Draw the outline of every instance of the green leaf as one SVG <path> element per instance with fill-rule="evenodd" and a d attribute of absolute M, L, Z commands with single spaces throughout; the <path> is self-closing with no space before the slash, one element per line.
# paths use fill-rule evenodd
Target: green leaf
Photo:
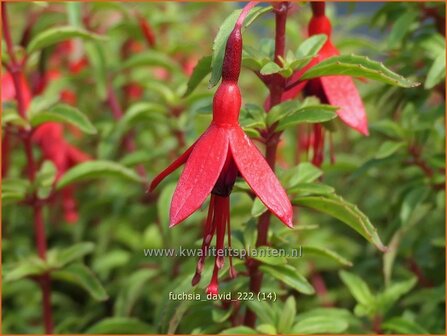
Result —
<path fill-rule="evenodd" d="M 52 161 L 47 160 L 43 162 L 43 163 L 37 174 L 34 182 L 34 186 L 37 190 L 37 195 L 39 199 L 45 199 L 50 195 L 52 187 L 56 179 L 57 169 Z"/>
<path fill-rule="evenodd" d="M 87 40 L 104 40 L 105 37 L 92 33 L 82 29 L 70 26 L 63 27 L 56 27 L 48 29 L 40 33 L 35 37 L 31 40 L 27 48 L 27 52 L 30 54 L 36 51 L 50 46 L 57 43 L 74 38 L 79 38 Z"/>
<path fill-rule="evenodd" d="M 108 64 L 106 54 L 103 47 L 100 43 L 92 41 L 84 44 L 85 49 L 91 69 L 93 70 L 93 75 L 95 79 L 96 88 L 97 94 L 99 99 L 105 100 L 107 96 L 107 86 L 108 82 L 107 65 Z"/>
<path fill-rule="evenodd" d="M 76 261 L 82 258 L 86 255 L 92 253 L 94 250 L 95 244 L 90 242 L 82 242 L 73 245 L 67 248 L 61 249 L 55 249 L 48 251 L 47 256 L 48 263 L 51 268 L 61 268 L 74 261 Z"/>
<path fill-rule="evenodd" d="M 213 322 L 218 323 L 224 323 L 230 317 L 233 312 L 233 309 L 213 309 L 212 312 L 212 318 Z"/>
<path fill-rule="evenodd" d="M 130 106 L 126 111 L 123 117 L 119 121 L 117 126 L 116 135 L 119 138 L 133 125 L 140 122 L 145 120 L 153 122 L 164 122 L 166 119 L 165 115 L 167 111 L 166 106 L 157 103 L 149 102 L 137 102 Z"/>
<path fill-rule="evenodd" d="M 77 264 L 72 264 L 60 270 L 55 271 L 51 273 L 53 278 L 75 284 L 86 290 L 92 297 L 94 299 L 98 301 L 102 301 L 107 300 L 108 296 L 101 284 L 93 273 L 89 268 L 84 265 L 80 263 L 75 263 Z"/>
<path fill-rule="evenodd" d="M 225 51 L 226 46 L 228 38 L 231 32 L 234 28 L 236 22 L 242 10 L 236 10 L 231 13 L 226 19 L 219 29 L 213 44 L 213 51 L 211 65 L 211 77 L 209 83 L 209 88 L 214 87 L 219 81 L 221 77 L 222 71 L 223 62 Z M 245 20 L 244 28 L 249 25 L 257 18 L 261 15 L 271 10 L 272 6 L 266 7 L 256 7 L 251 9 Z"/>
<path fill-rule="evenodd" d="M 333 251 L 326 248 L 317 246 L 304 245 L 302 246 L 303 252 L 303 254 L 313 254 L 315 255 L 327 257 L 331 259 L 344 266 L 352 267 L 352 263 L 337 253 Z"/>
<path fill-rule="evenodd" d="M 37 126 L 46 122 L 65 122 L 73 125 L 77 127 L 86 133 L 91 134 L 96 134 L 97 132 L 96 128 L 93 125 L 83 113 L 77 109 L 71 106 L 63 104 L 61 104 L 54 107 L 48 111 L 42 111 L 34 113 L 30 116 L 30 121 L 32 126 Z"/>
<path fill-rule="evenodd" d="M 283 256 L 280 256 L 280 251 L 277 250 L 273 248 L 265 246 L 261 246 L 256 249 L 256 255 L 252 253 L 251 257 L 259 261 L 264 264 L 273 265 L 273 266 L 287 263 L 287 259 Z"/>
<path fill-rule="evenodd" d="M 25 128 L 30 128 L 29 122 L 20 116 L 15 108 L 16 107 L 12 108 L 12 106 L 7 106 L 4 102 L 3 109 L 1 115 L 2 122 L 2 126 L 5 126 L 9 124 Z"/>
<path fill-rule="evenodd" d="M 172 61 L 168 55 L 158 51 L 152 50 L 144 52 L 135 54 L 125 61 L 123 65 L 123 69 L 151 66 L 163 67 L 164 68 L 171 71 L 177 70 L 179 67 L 176 63 Z"/>
<path fill-rule="evenodd" d="M 288 188 L 296 187 L 299 184 L 306 183 L 310 183 L 316 180 L 323 174 L 322 170 L 315 166 L 309 162 L 303 162 L 292 168 L 285 171 L 281 177 L 281 182 Z"/>
<path fill-rule="evenodd" d="M 85 331 L 86 334 L 151 334 L 155 331 L 153 327 L 137 319 L 133 318 L 114 317 L 112 318 L 107 318 L 100 321 Z"/>
<path fill-rule="evenodd" d="M 296 304 L 295 300 L 293 296 L 289 296 L 286 301 L 284 305 L 284 307 L 280 316 L 279 315 L 278 328 L 278 332 L 281 334 L 286 334 L 290 332 L 295 319 L 296 311 Z"/>
<path fill-rule="evenodd" d="M 445 79 L 446 67 L 446 61 L 444 53 L 438 55 L 433 63 L 430 68 L 428 72 L 426 80 L 424 84 L 424 88 L 427 89 L 431 89 L 441 82 Z"/>
<path fill-rule="evenodd" d="M 352 228 L 374 245 L 381 251 L 385 251 L 386 249 L 377 233 L 376 228 L 372 225 L 367 216 L 354 205 L 346 201 L 338 195 L 332 194 L 330 195 L 296 197 L 293 201 L 294 205 L 307 207 L 329 215 L 338 219 Z"/>
<path fill-rule="evenodd" d="M 419 205 L 427 198 L 430 193 L 430 189 L 424 186 L 420 186 L 410 190 L 405 196 L 402 202 L 401 207 L 400 213 L 399 217 L 403 226 L 409 224 L 411 217 Z"/>
<path fill-rule="evenodd" d="M 279 65 L 274 62 L 269 62 L 263 66 L 260 71 L 261 74 L 264 75 L 269 75 L 277 73 L 281 71 L 282 69 Z"/>
<path fill-rule="evenodd" d="M 157 271 L 153 269 L 142 269 L 135 272 L 126 279 L 124 285 L 119 293 L 115 303 L 114 311 L 116 316 L 130 316 L 133 308 L 138 299 L 142 296 L 143 292 L 148 281 L 157 275 Z"/>
<path fill-rule="evenodd" d="M 271 305 L 265 301 L 259 301 L 256 300 L 252 301 L 247 301 L 247 305 L 256 315 L 259 319 L 259 321 L 265 324 L 277 325 L 276 324 L 277 320 L 277 316 Z"/>
<path fill-rule="evenodd" d="M 339 274 L 343 282 L 348 288 L 351 293 L 358 303 L 365 306 L 375 306 L 375 297 L 370 290 L 367 284 L 358 276 L 352 273 L 347 272 L 342 270 Z"/>
<path fill-rule="evenodd" d="M 191 76 L 187 84 L 187 89 L 183 96 L 184 97 L 186 97 L 192 93 L 201 82 L 211 71 L 211 64 L 212 56 L 205 56 L 200 59 L 195 67 Z"/>
<path fill-rule="evenodd" d="M 257 331 L 251 328 L 244 326 L 236 326 L 238 327 L 234 327 L 223 330 L 220 334 L 238 335 L 241 334 L 258 334 Z"/>
<path fill-rule="evenodd" d="M 289 265 L 277 265 L 273 266 L 269 265 L 261 265 L 260 270 L 264 272 L 269 274 L 275 278 L 283 282 L 289 286 L 302 293 L 308 295 L 314 294 L 314 289 L 310 283 L 293 267 Z"/>
<path fill-rule="evenodd" d="M 253 203 L 253 205 L 251 211 L 251 215 L 256 218 L 258 217 L 268 210 L 266 207 L 258 197 L 256 197 Z"/>
<path fill-rule="evenodd" d="M 417 278 L 413 277 L 407 280 L 395 283 L 387 287 L 385 291 L 377 296 L 378 305 L 381 314 L 384 315 L 393 307 L 402 296 L 406 294 L 412 289 L 413 289 L 417 282 Z"/>
<path fill-rule="evenodd" d="M 298 183 L 292 188 L 287 189 L 287 190 L 289 194 L 293 194 L 296 196 L 301 195 L 299 196 L 306 195 L 322 195 L 331 194 L 335 192 L 335 190 L 333 187 L 320 183 Z"/>
<path fill-rule="evenodd" d="M 31 256 L 16 263 L 11 266 L 7 265 L 4 270 L 4 282 L 11 282 L 19 280 L 28 277 L 34 276 L 41 275 L 47 272 L 49 268 L 45 261 L 40 258 L 36 256 Z"/>
<path fill-rule="evenodd" d="M 399 75 L 388 69 L 380 62 L 370 60 L 369 58 L 363 56 L 351 55 L 343 55 L 329 58 L 310 68 L 309 70 L 305 72 L 301 78 L 303 80 L 324 76 L 341 75 L 367 78 L 369 79 L 376 80 L 393 85 L 409 88 L 420 85 L 420 83 L 414 82 Z"/>
<path fill-rule="evenodd" d="M 317 54 L 320 50 L 327 40 L 327 35 L 323 34 L 317 34 L 319 35 L 315 35 L 308 38 L 300 44 L 295 53 L 296 57 L 298 58 L 306 56 L 313 56 Z"/>
<path fill-rule="evenodd" d="M 417 323 L 402 317 L 395 317 L 382 323 L 381 328 L 388 331 L 392 333 L 401 334 L 428 334 L 430 333 Z"/>
<path fill-rule="evenodd" d="M 61 189 L 70 184 L 95 178 L 100 178 L 108 176 L 115 176 L 131 182 L 142 183 L 142 179 L 132 170 L 112 161 L 102 161 L 98 160 L 96 161 L 90 161 L 79 164 L 67 171 L 59 180 L 57 184 L 57 189 Z"/>
<path fill-rule="evenodd" d="M 288 100 L 290 101 L 281 102 L 280 104 L 276 105 L 267 113 L 266 117 L 266 121 L 268 125 L 272 125 L 278 121 L 291 114 L 296 112 L 299 108 L 300 107 L 300 103 L 296 100 Z"/>
<path fill-rule="evenodd" d="M 27 193 L 30 189 L 30 183 L 28 180 L 17 178 L 6 178 L 2 180 L 2 204 L 4 205 L 7 203 L 18 202 L 24 199 Z"/>
<path fill-rule="evenodd" d="M 387 39 L 387 43 L 389 48 L 397 48 L 403 41 L 405 36 L 408 32 L 413 22 L 419 15 L 417 11 L 408 10 L 407 12 L 403 13 L 397 19 L 393 24 L 392 28 L 388 35 Z"/>
<path fill-rule="evenodd" d="M 66 3 L 67 10 L 68 22 L 73 26 L 77 27 L 81 27 L 82 25 L 82 10 L 81 3 L 71 2 L 67 2 L 69 3 Z"/>
<path fill-rule="evenodd" d="M 313 316 L 301 320 L 293 326 L 291 333 L 296 334 L 328 334 L 341 333 L 345 331 L 349 326 L 347 322 L 330 316 Z"/>
<path fill-rule="evenodd" d="M 328 121 L 333 119 L 337 117 L 336 110 L 339 109 L 335 106 L 325 105 L 312 105 L 310 106 L 305 106 L 300 108 L 295 112 L 291 114 L 280 120 L 278 125 L 276 129 L 280 131 L 293 126 L 304 123 L 320 123 Z"/>
<path fill-rule="evenodd" d="M 377 159 L 383 159 L 389 157 L 400 149 L 405 146 L 405 142 L 385 141 L 380 147 L 376 153 L 374 158 Z"/>
<path fill-rule="evenodd" d="M 256 327 L 256 329 L 257 331 L 262 334 L 273 335 L 278 335 L 278 333 L 274 325 L 270 324 L 261 324 Z"/>

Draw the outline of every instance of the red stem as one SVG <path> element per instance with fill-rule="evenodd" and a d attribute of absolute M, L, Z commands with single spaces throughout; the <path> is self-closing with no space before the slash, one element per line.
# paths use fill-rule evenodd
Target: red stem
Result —
<path fill-rule="evenodd" d="M 280 62 L 280 56 L 283 57 L 285 49 L 285 35 L 287 15 L 289 4 L 286 2 L 281 2 L 275 10 L 275 62 L 282 66 Z M 281 134 L 274 131 L 275 125 L 273 125 L 264 138 L 266 145 L 266 161 L 275 172 L 276 156 L 279 140 Z M 270 96 L 270 109 L 281 102 L 282 95 L 284 91 L 285 81 L 283 77 L 279 75 L 275 75 L 272 80 L 269 86 Z M 259 271 L 259 263 L 254 260 L 250 260 L 247 264 L 250 279 L 249 284 L 249 288 L 251 292 L 258 293 L 261 289 L 263 277 L 263 273 Z M 257 239 L 256 246 L 268 245 L 268 234 L 271 216 L 271 212 L 266 212 L 259 217 L 257 232 Z M 244 325 L 254 328 L 256 320 L 256 315 L 252 310 L 248 309 L 244 319 Z"/>
<path fill-rule="evenodd" d="M 26 110 L 23 92 L 22 93 L 21 79 L 23 75 L 22 70 L 22 64 L 18 63 L 14 53 L 14 49 L 9 28 L 6 5 L 3 1 L 1 5 L 2 11 L 2 28 L 10 60 L 10 67 L 16 94 L 17 105 L 19 113 L 23 118 L 26 118 Z M 32 205 L 34 216 L 34 224 L 36 247 L 40 258 L 45 260 L 47 248 L 46 240 L 45 227 L 42 212 L 42 206 L 34 193 Z M 37 278 L 41 288 L 43 298 L 42 302 L 44 326 L 46 334 L 52 334 L 53 328 L 51 302 L 51 280 L 49 274 L 47 273 Z M 32 152 L 31 131 L 24 131 L 23 142 L 28 165 L 28 177 L 31 182 L 35 181 L 36 167 Z"/>

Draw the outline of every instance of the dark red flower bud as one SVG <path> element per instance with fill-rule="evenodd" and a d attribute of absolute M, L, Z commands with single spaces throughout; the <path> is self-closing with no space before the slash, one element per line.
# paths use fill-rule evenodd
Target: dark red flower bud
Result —
<path fill-rule="evenodd" d="M 222 70 L 222 80 L 224 81 L 228 80 L 229 81 L 237 82 L 239 77 L 241 67 L 242 51 L 242 41 L 241 26 L 236 25 L 229 37 L 227 41 L 224 60 Z"/>
<path fill-rule="evenodd" d="M 155 35 L 149 23 L 143 16 L 139 15 L 138 14 L 138 19 L 140 27 L 140 28 L 147 43 L 151 48 L 155 47 L 156 41 Z"/>

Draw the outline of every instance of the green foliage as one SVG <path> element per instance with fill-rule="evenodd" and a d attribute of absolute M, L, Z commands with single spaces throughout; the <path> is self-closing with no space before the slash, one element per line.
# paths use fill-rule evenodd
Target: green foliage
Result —
<path fill-rule="evenodd" d="M 370 60 L 366 57 L 354 55 L 343 55 L 341 56 L 334 56 L 323 61 L 305 72 L 301 78 L 304 79 L 309 79 L 322 76 L 335 75 L 347 75 L 357 77 L 361 77 L 381 81 L 388 84 L 404 87 L 414 87 L 421 84 L 405 78 L 397 74 L 385 67 L 382 63 Z"/>
<path fill-rule="evenodd" d="M 81 29 L 69 26 L 64 27 L 56 27 L 45 31 L 34 37 L 30 42 L 27 48 L 27 53 L 32 53 L 36 51 L 50 46 L 60 42 L 74 38 L 80 38 L 88 40 L 100 40 L 104 39 L 104 37 Z"/>
<path fill-rule="evenodd" d="M 294 206 L 294 229 L 289 229 L 272 216 L 266 246 L 256 246 L 258 222 L 268 210 L 239 177 L 231 195 L 231 237 L 233 249 L 256 250 L 257 255 L 232 258 L 238 277 L 230 278 L 228 257 L 219 275 L 219 293 L 230 294 L 233 300 L 207 300 L 205 291 L 213 272 L 213 257 L 207 257 L 201 280 L 195 288 L 191 284 L 198 256 L 151 256 L 144 253 L 149 248 L 176 252 L 180 248 L 199 249 L 209 201 L 177 227 L 169 229 L 169 208 L 182 166 L 163 181 L 154 192 L 147 193 L 147 183 L 194 143 L 211 122 L 213 88 L 220 80 L 225 45 L 241 7 L 235 3 L 134 3 L 127 5 L 116 2 L 54 4 L 38 3 L 7 4 L 16 58 L 27 55 L 24 73 L 34 92 L 24 118 L 19 115 L 15 98 L 2 102 L 2 134 L 10 143 L 2 149 L 2 163 L 10 162 L 2 178 L 2 333 L 7 334 L 42 334 L 42 292 L 38 280 L 48 273 L 52 283 L 51 303 L 56 334 L 272 334 L 445 334 L 445 67 L 444 4 L 398 2 L 351 4 L 345 16 L 342 3 L 325 4 L 333 27 L 331 41 L 341 53 L 306 70 L 301 79 L 342 75 L 360 78 L 356 83 L 367 112 L 370 136 L 364 138 L 337 119 L 337 107 L 315 97 L 305 97 L 305 92 L 266 111 L 267 84 L 275 77 L 290 85 L 290 76 L 306 67 L 327 41 L 326 35 L 306 36 L 311 7 L 304 3 L 287 15 L 285 54 L 275 62 L 274 9 L 267 4 L 257 4 L 244 22 L 244 45 L 240 81 L 243 103 L 240 115 L 241 127 L 265 155 L 265 139 L 278 139 L 275 172 Z M 89 155 L 92 160 L 63 169 L 46 157 L 40 145 L 33 141 L 32 132 L 47 121 L 64 124 L 64 141 Z M 37 256 L 33 220 L 36 202 L 41 205 L 48 248 L 45 261 Z M 322 124 L 325 133 L 323 165 L 314 164 L 314 127 Z M 249 296 L 251 265 L 263 278 L 260 297 L 238 299 L 238 292 Z M 30 135 L 36 175 L 31 182 L 23 142 Z M 148 22 L 157 42 L 151 48 L 139 26 L 140 16 Z M 254 327 L 239 325 L 248 309 L 256 314 Z M 199 294 L 199 300 L 169 300 L 170 294 Z M 77 212 L 79 219 L 70 225 L 65 219 L 66 207 Z M 2 63 L 8 66 L 11 61 L 3 42 Z M 74 93 L 75 101 L 64 100 L 66 91 Z M 39 75 L 49 73 L 46 83 Z"/>

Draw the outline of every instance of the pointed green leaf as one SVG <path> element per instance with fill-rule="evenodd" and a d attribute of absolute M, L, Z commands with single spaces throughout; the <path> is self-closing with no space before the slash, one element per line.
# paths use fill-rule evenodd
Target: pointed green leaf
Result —
<path fill-rule="evenodd" d="M 443 53 L 437 56 L 437 57 L 431 66 L 428 72 L 426 80 L 424 84 L 424 88 L 427 89 L 431 89 L 441 82 L 445 79 L 446 69 L 446 61 L 445 54 Z"/>
<path fill-rule="evenodd" d="M 37 126 L 46 122 L 62 122 L 71 124 L 77 127 L 86 133 L 91 134 L 96 134 L 97 130 L 85 115 L 80 111 L 74 107 L 64 104 L 60 104 L 47 111 L 36 112 L 30 115 L 30 121 L 32 126 Z"/>
<path fill-rule="evenodd" d="M 291 333 L 296 334 L 328 334 L 341 333 L 345 331 L 349 326 L 347 322 L 338 319 L 330 316 L 313 316 L 301 320 L 293 326 Z"/>
<path fill-rule="evenodd" d="M 289 286 L 302 293 L 308 295 L 314 294 L 314 289 L 310 283 L 293 267 L 289 265 L 277 265 L 275 266 L 267 265 L 260 266 L 260 270 L 264 272 L 269 274 L 275 278 L 283 282 Z"/>
<path fill-rule="evenodd" d="M 251 328 L 244 326 L 236 326 L 238 327 L 234 327 L 223 330 L 220 334 L 236 335 L 245 334 L 258 334 L 257 331 Z"/>
<path fill-rule="evenodd" d="M 386 249 L 377 233 L 376 228 L 372 225 L 367 216 L 354 205 L 346 201 L 338 195 L 331 194 L 329 195 L 296 197 L 293 201 L 294 205 L 307 207 L 329 215 L 338 219 L 352 228 L 377 247 L 380 251 L 385 251 Z"/>
<path fill-rule="evenodd" d="M 260 73 L 263 75 L 269 75 L 277 73 L 281 71 L 282 69 L 279 65 L 274 62 L 270 62 L 266 64 L 261 68 Z"/>
<path fill-rule="evenodd" d="M 192 93 L 201 82 L 211 71 L 211 66 L 212 56 L 205 56 L 200 59 L 195 67 L 191 76 L 187 84 L 187 89 L 183 96 L 184 97 L 186 97 Z"/>
<path fill-rule="evenodd" d="M 28 277 L 34 276 L 41 275 L 47 272 L 49 268 L 45 261 L 40 258 L 36 256 L 31 256 L 16 263 L 11 265 L 6 265 L 4 269 L 4 281 L 9 282 L 16 281 Z"/>
<path fill-rule="evenodd" d="M 102 161 L 99 160 L 95 161 L 90 161 L 79 164 L 67 171 L 59 180 L 57 184 L 57 189 L 61 189 L 70 184 L 95 178 L 101 178 L 107 176 L 115 176 L 131 182 L 139 183 L 143 182 L 140 177 L 133 170 L 112 161 Z"/>
<path fill-rule="evenodd" d="M 99 281 L 90 269 L 84 265 L 80 263 L 76 263 L 64 268 L 60 270 L 55 271 L 51 273 L 52 277 L 59 280 L 68 282 L 72 283 L 81 287 L 89 293 L 94 300 L 101 301 L 107 300 L 108 296 L 104 289 Z"/>
<path fill-rule="evenodd" d="M 304 245 L 302 246 L 303 252 L 303 254 L 312 254 L 327 257 L 331 259 L 344 266 L 348 266 L 348 267 L 352 266 L 352 263 L 337 253 L 329 249 L 323 247 L 317 246 Z"/>
<path fill-rule="evenodd" d="M 177 70 L 179 67 L 168 55 L 154 50 L 150 50 L 145 52 L 135 54 L 125 61 L 123 65 L 123 69 L 133 68 L 145 66 L 153 66 L 162 67 L 166 69 L 171 71 L 173 70 Z"/>
<path fill-rule="evenodd" d="M 29 54 L 57 43 L 74 38 L 79 38 L 87 40 L 104 40 L 105 37 L 92 33 L 82 29 L 70 26 L 63 27 L 57 27 L 51 28 L 40 33 L 35 37 L 31 40 L 27 48 L 27 51 Z"/>
<path fill-rule="evenodd" d="M 369 58 L 363 56 L 351 55 L 343 55 L 329 58 L 312 67 L 304 73 L 301 79 L 304 80 L 324 76 L 341 75 L 348 76 L 361 77 L 379 81 L 393 85 L 409 88 L 420 85 L 421 84 L 405 78 L 395 73 L 379 62 L 370 60 Z"/>
<path fill-rule="evenodd" d="M 153 327 L 139 320 L 134 318 L 113 317 L 111 318 L 106 318 L 98 322 L 85 331 L 86 334 L 130 334 L 153 334 L 155 331 Z"/>
<path fill-rule="evenodd" d="M 47 252 L 47 258 L 48 262 L 52 268 L 61 268 L 70 263 L 78 260 L 84 257 L 84 256 L 93 252 L 95 244 L 88 242 L 81 242 L 83 243 L 78 243 L 71 246 L 67 248 L 61 249 L 53 249 Z"/>
<path fill-rule="evenodd" d="M 131 316 L 132 310 L 134 306 L 137 301 L 142 295 L 146 285 L 148 281 L 157 275 L 157 271 L 153 269 L 142 269 L 137 271 L 131 275 L 125 281 L 124 285 L 120 291 L 117 298 L 115 303 L 114 310 L 116 316 Z"/>
<path fill-rule="evenodd" d="M 367 306 L 375 306 L 375 297 L 370 290 L 366 282 L 362 280 L 359 276 L 355 275 L 355 274 L 344 271 L 340 271 L 339 275 L 343 282 L 348 288 L 352 295 L 356 300 L 360 304 Z"/>
<path fill-rule="evenodd" d="M 317 34 L 319 35 L 314 35 L 308 38 L 300 44 L 295 53 L 296 57 L 299 58 L 305 56 L 312 56 L 317 54 L 320 50 L 327 40 L 327 35 L 323 34 Z"/>
<path fill-rule="evenodd" d="M 415 335 L 426 334 L 431 334 L 427 330 L 414 321 L 401 317 L 395 317 L 386 321 L 381 325 L 381 329 L 389 331 L 392 333 L 401 334 L 411 334 Z"/>
<path fill-rule="evenodd" d="M 264 264 L 271 265 L 278 265 L 285 264 L 287 263 L 287 259 L 283 256 L 279 256 L 280 252 L 277 250 L 273 248 L 265 246 L 261 246 L 256 249 L 256 255 L 252 253 L 251 257 L 259 261 Z"/>
<path fill-rule="evenodd" d="M 276 130 L 281 131 L 287 128 L 295 126 L 299 124 L 306 123 L 320 123 L 328 121 L 333 119 L 337 117 L 336 110 L 339 109 L 335 106 L 325 105 L 313 105 L 309 106 L 305 106 L 298 109 L 293 113 L 280 120 Z"/>
<path fill-rule="evenodd" d="M 400 149 L 405 146 L 405 142 L 385 141 L 380 147 L 376 153 L 375 155 L 375 159 L 383 159 L 389 157 Z"/>
<path fill-rule="evenodd" d="M 279 315 L 278 328 L 278 332 L 281 334 L 286 334 L 290 333 L 292 325 L 293 325 L 295 319 L 296 311 L 296 302 L 294 297 L 293 296 L 289 296 L 286 301 L 282 310 L 282 312 L 280 316 Z"/>

